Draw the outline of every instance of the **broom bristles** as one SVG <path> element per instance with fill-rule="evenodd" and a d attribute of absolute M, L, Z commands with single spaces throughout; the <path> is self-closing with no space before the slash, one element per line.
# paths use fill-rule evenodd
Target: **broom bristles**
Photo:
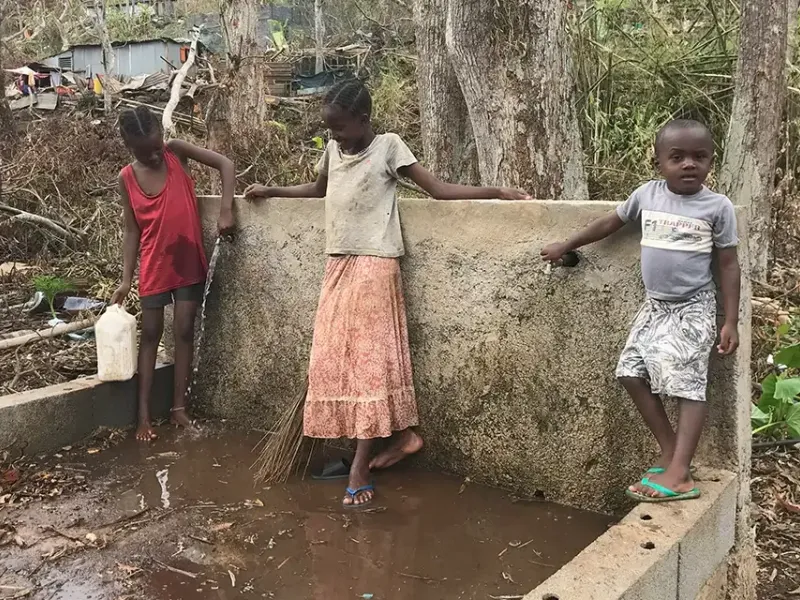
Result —
<path fill-rule="evenodd" d="M 261 448 L 259 455 L 251 468 L 256 471 L 255 476 L 256 481 L 271 484 L 285 483 L 296 468 L 303 441 L 303 409 L 309 384 L 305 383 L 301 391 L 280 418 L 274 430 L 267 433 L 257 445 L 255 449 Z"/>

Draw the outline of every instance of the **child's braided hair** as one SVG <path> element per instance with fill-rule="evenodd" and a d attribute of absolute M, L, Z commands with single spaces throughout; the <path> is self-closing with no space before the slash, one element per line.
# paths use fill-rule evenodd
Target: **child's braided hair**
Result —
<path fill-rule="evenodd" d="M 161 124 L 156 115 L 149 109 L 143 106 L 139 106 L 134 109 L 129 109 L 122 112 L 118 119 L 119 130 L 124 139 L 148 137 L 161 129 Z"/>
<path fill-rule="evenodd" d="M 326 106 L 330 106 L 334 105 L 339 107 L 353 115 L 365 114 L 370 118 L 372 110 L 372 100 L 369 91 L 361 80 L 353 78 L 341 81 L 333 86 L 326 94 L 323 104 Z"/>

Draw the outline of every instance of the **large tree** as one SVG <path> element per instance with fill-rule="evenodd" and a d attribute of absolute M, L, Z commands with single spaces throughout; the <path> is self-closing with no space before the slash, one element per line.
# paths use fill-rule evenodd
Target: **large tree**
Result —
<path fill-rule="evenodd" d="M 5 74 L 3 60 L 4 42 L 0 38 L 0 141 L 5 136 L 11 133 L 13 126 L 12 114 L 5 96 Z M 0 0 L 0 32 L 3 31 L 4 19 L 7 14 L 11 0 Z M 0 179 L 0 186 L 3 184 Z"/>
<path fill-rule="evenodd" d="M 482 182 L 488 185 L 518 185 L 539 198 L 584 199 L 588 196 L 579 131 L 574 104 L 571 59 L 572 48 L 566 27 L 568 4 L 565 0 L 449 0 L 448 6 L 446 43 L 465 100 L 474 133 Z"/>
<path fill-rule="evenodd" d="M 749 206 L 750 231 L 751 275 L 758 279 L 765 279 L 770 249 L 770 235 L 777 149 L 786 91 L 786 68 L 789 10 L 796 11 L 796 2 L 788 0 L 741 0 L 741 27 L 738 60 L 735 82 L 735 93 L 725 154 L 720 176 L 721 189 L 730 196 L 734 204 Z"/>
<path fill-rule="evenodd" d="M 447 0 L 417 0 L 414 4 L 414 15 L 416 30 L 416 41 L 419 58 L 417 72 L 424 156 L 427 167 L 444 180 L 469 184 L 478 183 L 477 156 L 471 122 L 458 80 L 449 58 L 446 46 Z"/>
<path fill-rule="evenodd" d="M 240 136 L 259 129 L 266 119 L 267 105 L 266 100 L 269 71 L 263 41 L 259 43 L 257 32 L 260 7 L 258 0 L 222 0 L 222 27 L 227 56 L 227 68 L 224 80 L 211 102 L 206 115 L 210 145 L 217 150 L 226 151 L 230 148 L 231 136 Z"/>

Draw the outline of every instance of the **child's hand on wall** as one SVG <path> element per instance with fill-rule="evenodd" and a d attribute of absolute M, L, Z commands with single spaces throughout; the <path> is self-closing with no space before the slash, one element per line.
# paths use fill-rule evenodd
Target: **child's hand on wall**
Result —
<path fill-rule="evenodd" d="M 498 192 L 498 198 L 504 200 L 531 200 L 531 196 L 524 191 L 516 189 L 510 188 L 499 188 Z"/>
<path fill-rule="evenodd" d="M 252 184 L 245 189 L 244 195 L 247 200 L 253 200 L 263 198 L 267 198 L 272 196 L 271 188 L 260 184 Z"/>

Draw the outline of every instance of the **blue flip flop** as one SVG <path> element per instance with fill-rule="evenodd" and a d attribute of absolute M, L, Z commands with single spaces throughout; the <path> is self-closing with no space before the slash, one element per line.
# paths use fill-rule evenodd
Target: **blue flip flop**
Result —
<path fill-rule="evenodd" d="M 676 492 L 651 481 L 646 477 L 641 480 L 641 484 L 654 490 L 663 495 L 660 497 L 652 497 L 634 492 L 629 489 L 625 491 L 627 496 L 639 502 L 646 503 L 662 503 L 667 502 L 689 500 L 698 498 L 701 494 L 700 490 L 696 487 L 689 491 L 682 493 Z"/>
<path fill-rule="evenodd" d="M 359 504 L 355 504 L 355 497 L 361 492 L 372 491 L 374 492 L 375 488 L 372 484 L 367 484 L 369 485 L 362 486 L 354 490 L 348 487 L 346 488 L 346 492 L 350 497 L 354 503 L 350 504 L 346 504 L 343 502 L 343 507 L 347 509 L 355 509 L 362 508 L 368 506 L 373 502 L 374 498 L 374 494 L 373 493 L 373 498 L 368 501 Z"/>

